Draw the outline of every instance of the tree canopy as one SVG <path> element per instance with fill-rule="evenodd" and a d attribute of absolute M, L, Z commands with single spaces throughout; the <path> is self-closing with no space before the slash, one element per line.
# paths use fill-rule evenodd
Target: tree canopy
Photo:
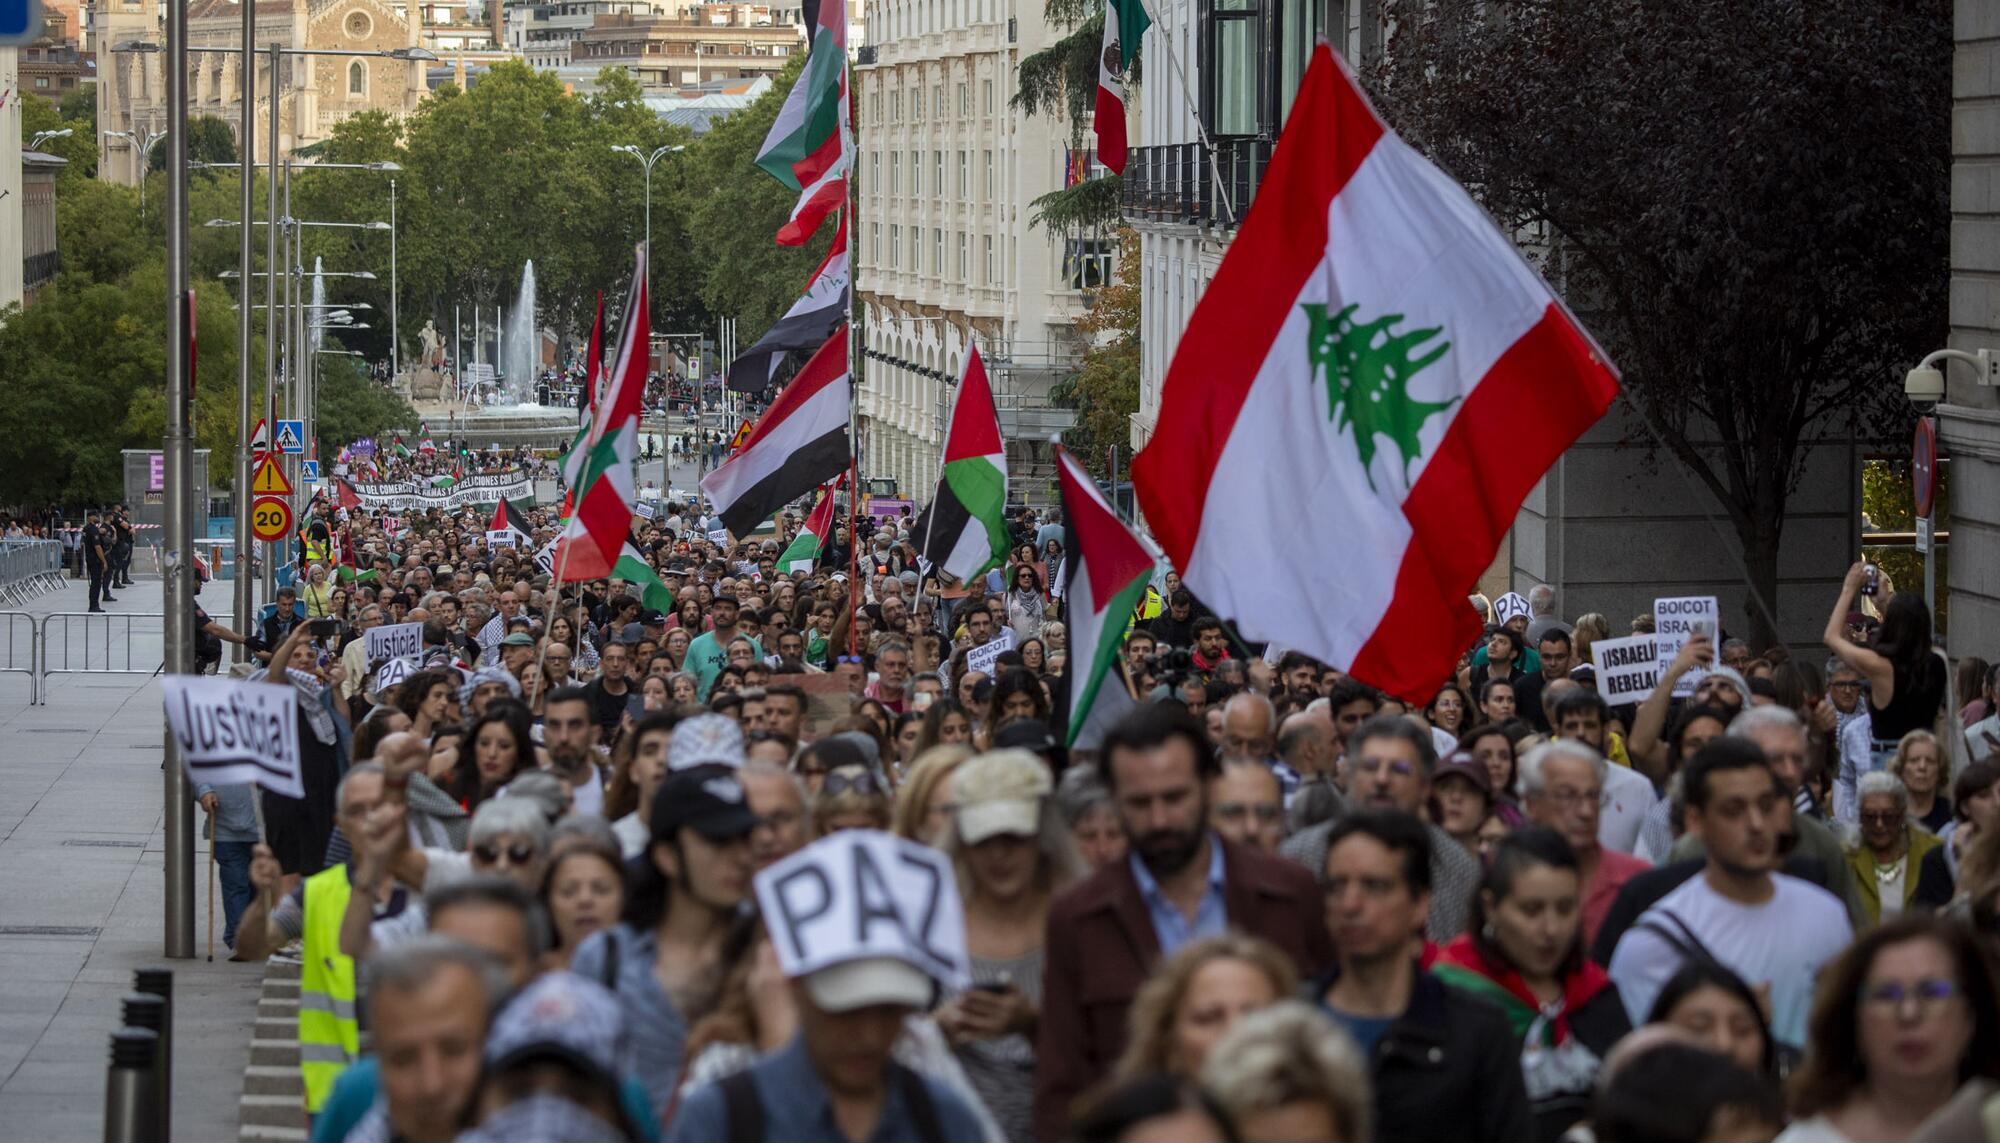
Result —
<path fill-rule="evenodd" d="M 1886 5 L 1870 0 L 1690 0 L 1669 7 L 1632 0 L 1517 0 L 1499 9 L 1470 0 L 1391 0 L 1384 15 L 1394 31 L 1369 79 L 1397 130 L 1473 190 L 1503 227 L 1534 241 L 1548 275 L 1623 369 L 1626 405 L 1649 430 L 1724 510 L 1742 544 L 1751 586 L 1772 611 L 1753 605 L 1747 627 L 1763 645 L 1775 641 L 1777 559 L 1787 503 L 1815 443 L 1851 431 L 1890 431 L 1902 417 L 1901 371 L 1944 339 L 1949 204 L 1951 5 L 1945 0 Z"/>

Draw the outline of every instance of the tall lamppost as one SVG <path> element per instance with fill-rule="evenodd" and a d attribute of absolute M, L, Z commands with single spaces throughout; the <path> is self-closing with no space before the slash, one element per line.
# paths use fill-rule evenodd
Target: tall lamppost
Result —
<path fill-rule="evenodd" d="M 103 131 L 103 137 L 123 139 L 129 148 L 137 154 L 137 177 L 141 194 L 141 220 L 143 224 L 146 210 L 147 169 L 151 149 L 167 137 L 167 131 L 145 130 Z"/>
<path fill-rule="evenodd" d="M 652 267 L 650 239 L 650 178 L 654 165 L 667 154 L 685 151 L 685 145 L 661 146 L 648 153 L 633 144 L 613 145 L 612 151 L 631 155 L 642 163 L 644 170 L 644 213 L 645 239 L 648 255 L 648 278 Z"/>
<path fill-rule="evenodd" d="M 32 151 L 39 150 L 41 144 L 53 138 L 68 137 L 73 134 L 73 129 L 69 128 L 60 129 L 37 132 L 31 138 L 25 149 Z"/>

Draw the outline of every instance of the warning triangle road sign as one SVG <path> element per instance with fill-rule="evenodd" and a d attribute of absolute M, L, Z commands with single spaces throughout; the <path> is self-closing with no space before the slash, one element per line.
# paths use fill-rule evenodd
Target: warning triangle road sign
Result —
<path fill-rule="evenodd" d="M 753 424 L 749 419 L 745 419 L 742 423 L 730 442 L 731 450 L 739 449 L 749 437 L 753 428 Z"/>
<path fill-rule="evenodd" d="M 263 459 L 256 472 L 252 482 L 252 493 L 256 495 L 274 495 L 283 496 L 290 495 L 293 489 L 280 467 L 274 459 L 267 455 Z"/>
<path fill-rule="evenodd" d="M 256 457 L 268 454 L 271 450 L 271 444 L 267 419 L 259 418 L 251 434 L 248 448 L 252 456 Z"/>

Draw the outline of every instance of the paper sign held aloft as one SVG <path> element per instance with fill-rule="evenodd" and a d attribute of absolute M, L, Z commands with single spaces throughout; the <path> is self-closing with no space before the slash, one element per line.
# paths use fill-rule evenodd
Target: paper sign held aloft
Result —
<path fill-rule="evenodd" d="M 1657 658 L 1660 672 L 1663 676 L 1690 636 L 1697 633 L 1717 641 L 1719 626 L 1719 606 L 1716 596 L 1664 598 L 1655 600 L 1655 631 Z M 1694 667 L 1677 680 L 1673 693 L 1675 697 L 1691 696 L 1697 683 L 1708 672 L 1704 667 Z"/>
<path fill-rule="evenodd" d="M 977 671 L 991 676 L 998 657 L 1005 652 L 1015 648 L 1015 635 L 1012 627 L 1003 627 L 992 641 L 970 650 L 966 654 L 966 667 L 968 672 Z"/>
<path fill-rule="evenodd" d="M 420 662 L 418 656 L 413 656 L 391 659 L 382 664 L 376 674 L 372 690 L 380 692 L 401 684 L 412 674 L 420 670 Z"/>
<path fill-rule="evenodd" d="M 423 624 L 419 622 L 376 626 L 364 633 L 364 649 L 367 660 L 372 663 L 401 658 L 420 656 L 423 648 L 422 634 Z"/>
<path fill-rule="evenodd" d="M 947 989 L 963 989 L 969 981 L 963 910 L 951 861 L 929 847 L 879 831 L 847 830 L 828 836 L 759 873 L 754 881 L 759 906 L 785 975 L 796 978 L 838 964 L 875 957 L 901 960 L 926 972 Z"/>
<path fill-rule="evenodd" d="M 1613 706 L 1643 702 L 1658 683 L 1660 670 L 1656 636 L 1636 635 L 1624 638 L 1599 640 L 1592 643 L 1591 652 L 1597 688 L 1604 700 Z"/>
<path fill-rule="evenodd" d="M 289 685 L 198 675 L 167 675 L 162 678 L 163 702 L 170 730 L 178 745 L 182 765 L 191 782 L 217 786 L 253 783 L 285 797 L 303 798 L 295 690 Z"/>

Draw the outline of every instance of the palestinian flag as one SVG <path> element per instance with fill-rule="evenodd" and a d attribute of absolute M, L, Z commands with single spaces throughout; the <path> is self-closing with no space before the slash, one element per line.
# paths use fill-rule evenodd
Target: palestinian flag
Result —
<path fill-rule="evenodd" d="M 671 614 L 675 604 L 674 595 L 641 553 L 631 542 L 629 535 L 608 575 L 612 578 L 623 580 L 635 590 L 627 593 L 637 595 L 645 608 Z"/>
<path fill-rule="evenodd" d="M 1099 160 L 1114 173 L 1123 174 L 1127 159 L 1127 112 L 1124 94 L 1124 82 L 1138 53 L 1143 35 L 1151 21 L 1142 0 L 1104 0 L 1103 37 L 1098 65 L 1099 75 L 1093 115 L 1093 129 L 1097 142 L 1096 151 Z"/>
<path fill-rule="evenodd" d="M 837 477 L 834 482 L 823 490 L 816 505 L 791 543 L 777 559 L 776 568 L 779 574 L 789 574 L 795 571 L 810 572 L 815 565 L 826 540 L 831 534 L 833 525 L 835 494 L 842 482 Z"/>
<path fill-rule="evenodd" d="M 1152 558 L 1104 500 L 1096 484 L 1066 450 L 1057 451 L 1064 533 L 1063 593 L 1069 620 L 1069 664 L 1064 682 L 1070 693 L 1065 741 L 1072 749 L 1097 747 L 1105 729 L 1137 704 L 1127 688 L 1121 664 L 1122 639 L 1156 569 Z"/>
<path fill-rule="evenodd" d="M 347 511 L 362 508 L 362 501 L 349 482 L 336 476 L 335 484 L 338 506 Z"/>
<path fill-rule="evenodd" d="M 434 488 L 445 489 L 455 486 L 458 481 L 458 476 L 455 470 L 454 473 L 434 475 L 431 479 L 431 483 Z"/>
<path fill-rule="evenodd" d="M 755 164 L 801 195 L 789 221 L 777 234 L 778 244 L 800 245 L 810 237 L 827 212 L 845 201 L 845 174 L 851 159 L 846 0 L 821 0 L 810 36 L 808 63 L 785 101 L 760 150 Z"/>
<path fill-rule="evenodd" d="M 1526 496 L 1560 454 L 1606 410 L 1620 389 L 1615 367 L 1465 191 L 1386 128 L 1346 70 L 1324 44 L 1319 45 L 1251 209 L 1188 325 L 1165 377 L 1155 436 L 1133 464 L 1137 495 L 1156 536 L 1189 588 L 1252 640 L 1278 641 L 1411 702 L 1428 701 L 1479 631 L 1478 616 L 1464 604 Z"/>
<path fill-rule="evenodd" d="M 503 496 L 498 503 L 493 516 L 488 526 L 486 536 L 489 547 L 501 545 L 518 548 L 525 548 L 533 541 L 526 516 Z"/>
<path fill-rule="evenodd" d="M 566 523 L 558 553 L 556 576 L 563 582 L 584 581 L 608 577 L 627 539 L 636 498 L 634 474 L 641 407 L 648 370 L 649 348 L 649 296 L 646 284 L 647 252 L 643 244 L 635 250 L 635 267 L 628 293 L 615 361 L 583 444 L 566 459 L 566 479 L 577 491 L 574 514 Z"/>
<path fill-rule="evenodd" d="M 788 352 L 813 350 L 819 347 L 848 316 L 850 281 L 846 212 L 842 213 L 831 247 L 805 291 L 781 319 L 750 348 L 728 366 L 728 388 L 742 393 L 761 393 L 769 388 Z"/>
<path fill-rule="evenodd" d="M 411 452 L 405 445 L 400 435 L 395 438 L 391 451 L 394 455 L 400 458 L 406 459 L 411 456 Z"/>
<path fill-rule="evenodd" d="M 747 440 L 733 456 L 701 481 L 700 489 L 730 534 L 745 536 L 788 504 L 842 473 L 850 462 L 849 416 L 852 391 L 848 357 L 849 333 L 843 324 L 798 373 L 755 424 Z"/>
<path fill-rule="evenodd" d="M 1000 564 L 1006 557 L 1011 543 L 1004 516 L 1007 487 L 1006 459 L 994 402 L 976 342 L 967 346 L 937 489 L 929 505 L 914 524 L 913 533 L 924 537 L 920 554 L 944 573 L 964 582 Z"/>
<path fill-rule="evenodd" d="M 353 538 L 350 531 L 344 531 L 339 539 L 339 561 L 335 569 L 337 581 L 344 584 L 373 583 L 377 580 L 377 573 L 371 566 L 365 570 L 358 568 Z"/>

